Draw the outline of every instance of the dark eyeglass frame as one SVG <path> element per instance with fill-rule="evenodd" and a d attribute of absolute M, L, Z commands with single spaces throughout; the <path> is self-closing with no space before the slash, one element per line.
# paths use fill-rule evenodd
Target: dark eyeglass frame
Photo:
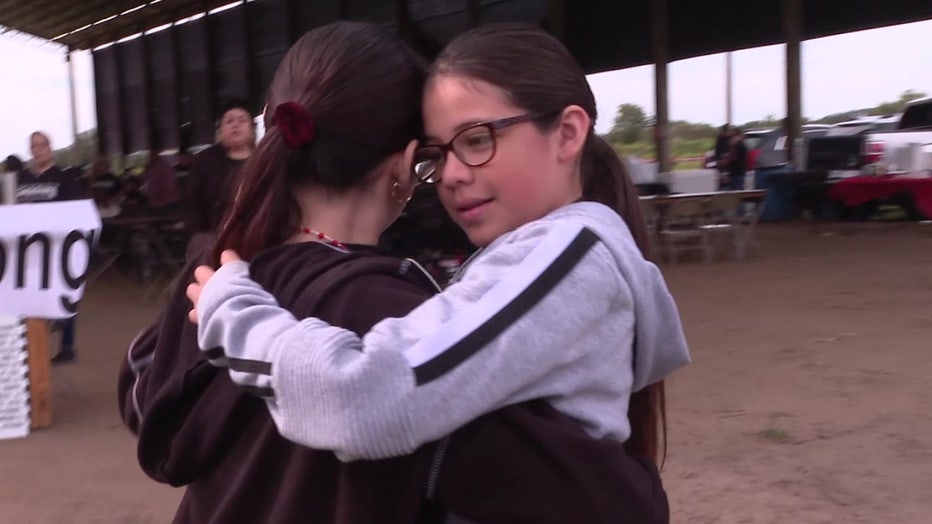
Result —
<path fill-rule="evenodd" d="M 439 156 L 440 160 L 430 174 L 420 176 L 415 169 L 416 162 L 412 167 L 412 172 L 419 182 L 429 184 L 438 183 L 443 178 L 438 172 L 445 162 L 448 155 L 452 152 L 460 162 L 470 167 L 480 167 L 490 162 L 497 152 L 497 138 L 496 131 L 518 124 L 552 117 L 559 113 L 543 114 L 529 113 L 471 125 L 460 130 L 446 144 L 426 144 L 419 146 L 415 152 L 415 159 L 422 150 L 439 150 Z M 487 160 L 477 163 L 471 163 L 465 160 L 456 150 L 453 145 L 460 136 L 480 128 L 487 128 L 492 139 L 492 149 Z"/>

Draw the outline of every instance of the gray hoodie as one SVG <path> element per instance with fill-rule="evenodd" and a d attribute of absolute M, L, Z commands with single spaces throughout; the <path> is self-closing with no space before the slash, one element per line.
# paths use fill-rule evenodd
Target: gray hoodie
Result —
<path fill-rule="evenodd" d="M 592 437 L 625 441 L 631 433 L 627 413 L 630 394 L 662 379 L 690 361 L 676 306 L 657 267 L 643 258 L 623 220 L 611 209 L 600 204 L 584 202 L 569 205 L 501 236 L 471 259 L 452 285 L 402 318 L 387 318 L 362 337 L 312 318 L 299 321 L 277 304 L 274 297 L 250 279 L 246 262 L 225 264 L 203 289 L 197 308 L 199 344 L 214 364 L 227 366 L 235 383 L 263 397 L 282 436 L 313 448 L 334 450 L 342 460 L 382 458 L 410 453 L 420 445 L 445 436 L 483 414 L 529 399 L 544 398 L 560 411 L 577 419 Z M 421 270 L 412 262 L 409 270 Z"/>

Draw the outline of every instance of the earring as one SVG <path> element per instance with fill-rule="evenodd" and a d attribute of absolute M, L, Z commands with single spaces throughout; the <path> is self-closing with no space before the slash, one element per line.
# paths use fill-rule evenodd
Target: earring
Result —
<path fill-rule="evenodd" d="M 408 192 L 398 181 L 394 181 L 392 186 L 391 193 L 391 197 L 399 204 L 405 204 L 411 200 L 412 196 L 411 194 L 404 195 Z"/>

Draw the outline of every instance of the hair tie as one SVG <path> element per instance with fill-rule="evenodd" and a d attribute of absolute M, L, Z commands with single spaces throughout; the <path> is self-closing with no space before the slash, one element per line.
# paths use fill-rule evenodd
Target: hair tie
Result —
<path fill-rule="evenodd" d="M 291 148 L 297 149 L 313 142 L 315 135 L 315 125 L 307 109 L 301 104 L 294 102 L 286 102 L 277 106 L 272 120 L 272 124 L 278 127 L 281 131 L 287 144 Z"/>

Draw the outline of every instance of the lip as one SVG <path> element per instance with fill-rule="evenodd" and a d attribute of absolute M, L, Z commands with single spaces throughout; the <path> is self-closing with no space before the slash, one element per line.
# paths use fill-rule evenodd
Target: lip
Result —
<path fill-rule="evenodd" d="M 474 222 L 480 219 L 483 213 L 494 199 L 490 198 L 485 199 L 473 199 L 458 201 L 455 206 L 456 211 L 463 222 Z"/>

